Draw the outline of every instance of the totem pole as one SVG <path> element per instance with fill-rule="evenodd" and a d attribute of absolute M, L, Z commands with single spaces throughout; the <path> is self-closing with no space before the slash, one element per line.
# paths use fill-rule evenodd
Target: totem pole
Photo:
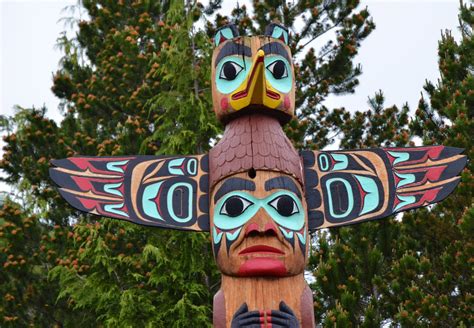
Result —
<path fill-rule="evenodd" d="M 453 190 L 459 181 L 458 175 L 466 163 L 466 157 L 460 154 L 463 149 L 441 146 L 410 148 L 385 148 L 342 151 L 303 151 L 299 155 L 281 128 L 295 115 L 295 79 L 287 29 L 273 22 L 266 29 L 264 36 L 239 36 L 235 25 L 228 25 L 217 30 L 214 40 L 215 47 L 212 59 L 212 90 L 214 111 L 225 127 L 223 137 L 208 155 L 168 156 L 76 157 L 52 161 L 54 168 L 50 169 L 51 178 L 58 184 L 61 195 L 73 206 L 81 211 L 160 228 L 210 232 L 215 259 L 222 274 L 221 288 L 214 298 L 214 327 L 314 327 L 313 296 L 304 278 L 304 271 L 310 247 L 309 231 L 383 218 L 392 214 L 441 201 Z"/>

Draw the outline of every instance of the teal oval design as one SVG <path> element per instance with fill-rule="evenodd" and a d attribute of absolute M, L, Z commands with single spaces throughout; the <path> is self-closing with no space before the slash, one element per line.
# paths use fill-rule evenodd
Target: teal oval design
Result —
<path fill-rule="evenodd" d="M 168 211 L 172 219 L 177 222 L 182 223 L 186 223 L 190 221 L 193 217 L 193 188 L 191 184 L 183 182 L 178 182 L 171 186 L 167 194 L 167 203 Z M 173 194 L 176 188 L 183 187 L 188 188 L 188 202 L 187 200 L 188 208 L 188 216 L 184 218 L 181 218 L 176 215 L 173 208 Z"/>
<path fill-rule="evenodd" d="M 337 218 L 343 218 L 347 216 L 352 211 L 354 204 L 354 199 L 351 187 L 349 182 L 344 179 L 340 178 L 331 178 L 333 179 L 328 179 L 326 183 L 326 187 L 328 198 L 329 207 L 329 211 L 332 217 Z M 333 199 L 331 191 L 331 184 L 338 181 L 343 183 L 347 193 L 348 203 L 348 205 L 347 210 L 340 214 L 337 214 L 334 212 Z"/>
<path fill-rule="evenodd" d="M 327 155 L 323 153 L 324 154 L 320 154 L 318 158 L 319 163 L 319 167 L 321 171 L 327 171 L 329 168 L 329 159 Z"/>

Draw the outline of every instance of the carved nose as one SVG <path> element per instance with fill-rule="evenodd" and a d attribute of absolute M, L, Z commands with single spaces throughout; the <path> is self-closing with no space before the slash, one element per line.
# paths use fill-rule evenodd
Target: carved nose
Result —
<path fill-rule="evenodd" d="M 245 230 L 245 237 L 252 236 L 264 235 L 271 236 L 277 236 L 277 231 L 275 226 L 273 222 L 268 222 L 263 226 L 265 227 L 262 227 L 255 223 L 252 223 L 247 226 Z"/>

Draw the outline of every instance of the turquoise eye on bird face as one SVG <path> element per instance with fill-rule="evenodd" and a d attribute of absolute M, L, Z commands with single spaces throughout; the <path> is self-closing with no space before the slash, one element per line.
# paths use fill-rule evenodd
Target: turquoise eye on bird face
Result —
<path fill-rule="evenodd" d="M 283 93 L 288 93 L 292 88 L 293 79 L 290 73 L 291 71 L 291 66 L 289 62 L 283 57 L 278 55 L 273 55 L 265 57 L 265 76 L 267 81 L 277 90 Z"/>
<path fill-rule="evenodd" d="M 223 64 L 219 77 L 222 79 L 231 81 L 235 79 L 237 76 L 243 69 L 240 65 L 232 61 L 229 61 Z"/>
<path fill-rule="evenodd" d="M 227 56 L 220 61 L 217 66 L 216 71 L 216 86 L 219 92 L 223 94 L 228 94 L 232 92 L 238 88 L 244 81 L 250 69 L 251 63 L 249 59 L 245 59 L 240 56 Z"/>
<path fill-rule="evenodd" d="M 266 69 L 270 71 L 275 79 L 281 79 L 287 77 L 288 77 L 288 72 L 287 68 L 285 64 L 282 60 L 277 60 L 267 66 Z"/>

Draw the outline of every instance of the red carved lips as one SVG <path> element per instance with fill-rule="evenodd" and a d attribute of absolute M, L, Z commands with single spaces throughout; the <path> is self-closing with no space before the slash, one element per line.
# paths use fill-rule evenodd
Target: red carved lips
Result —
<path fill-rule="evenodd" d="M 244 255 L 254 253 L 268 253 L 279 254 L 284 255 L 285 253 L 281 250 L 274 247 L 269 246 L 265 245 L 257 245 L 253 246 L 250 246 L 239 252 L 239 255 Z"/>

